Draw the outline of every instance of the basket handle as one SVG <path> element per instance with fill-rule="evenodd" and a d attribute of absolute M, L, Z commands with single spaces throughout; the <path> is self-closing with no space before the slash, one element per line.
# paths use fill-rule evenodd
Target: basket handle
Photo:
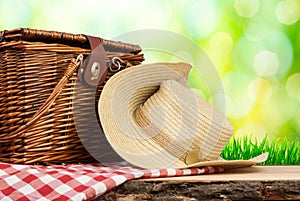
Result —
<path fill-rule="evenodd" d="M 64 87 L 68 82 L 70 78 L 80 65 L 82 64 L 83 60 L 83 55 L 81 54 L 75 59 L 71 59 L 70 63 L 64 73 L 63 76 L 57 84 L 48 98 L 44 103 L 25 125 L 20 126 L 18 129 L 2 138 L 1 139 L 0 143 L 7 143 L 12 141 L 18 137 L 22 135 L 29 129 L 33 126 L 33 124 L 39 120 L 42 116 L 44 114 L 48 111 L 56 99 L 57 97 L 61 92 Z"/>

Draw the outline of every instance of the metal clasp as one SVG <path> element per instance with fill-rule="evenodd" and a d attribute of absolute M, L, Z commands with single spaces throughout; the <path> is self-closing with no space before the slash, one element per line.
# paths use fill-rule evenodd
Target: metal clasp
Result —
<path fill-rule="evenodd" d="M 116 72 L 120 70 L 121 68 L 126 66 L 126 62 L 124 62 L 121 58 L 117 57 L 113 57 L 110 65 L 109 66 L 110 71 L 112 72 Z M 118 68 L 112 68 L 112 64 L 113 65 L 116 67 Z"/>
<path fill-rule="evenodd" d="M 75 62 L 77 66 L 81 66 L 83 62 L 83 54 L 79 54 L 76 59 Z"/>

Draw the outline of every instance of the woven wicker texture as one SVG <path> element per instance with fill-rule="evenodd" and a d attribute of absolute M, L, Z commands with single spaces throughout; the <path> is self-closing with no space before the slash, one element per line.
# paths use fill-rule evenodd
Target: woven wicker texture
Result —
<path fill-rule="evenodd" d="M 26 29 L 17 29 L 15 30 L 0 32 L 0 160 L 2 162 L 25 164 L 41 164 L 46 165 L 55 164 L 86 163 L 95 161 L 95 159 L 85 150 L 77 133 L 79 127 L 75 127 L 74 118 L 74 106 L 73 108 L 75 90 L 80 90 L 80 96 L 75 97 L 77 104 L 82 105 L 81 109 L 78 113 L 82 122 L 87 122 L 83 119 L 92 116 L 90 108 L 95 107 L 94 112 L 97 112 L 96 108 L 101 91 L 106 82 L 115 72 L 109 72 L 104 83 L 98 87 L 95 95 L 95 88 L 86 86 L 81 88 L 75 85 L 78 83 L 76 70 L 65 84 L 47 112 L 40 117 L 26 132 L 8 141 L 1 141 L 9 137 L 14 137 L 13 133 L 22 126 L 26 125 L 41 107 L 49 97 L 63 76 L 72 59 L 76 58 L 79 54 L 83 54 L 85 59 L 91 51 L 86 36 L 78 34 L 71 34 L 58 32 Z M 139 46 L 101 39 L 106 52 L 107 63 L 114 57 L 118 57 L 126 64 L 124 68 L 139 64 L 144 60 L 141 50 Z M 80 125 L 81 133 L 88 132 L 94 129 L 99 129 L 99 124 L 91 125 Z M 96 104 L 92 105 L 86 105 L 92 102 Z"/>

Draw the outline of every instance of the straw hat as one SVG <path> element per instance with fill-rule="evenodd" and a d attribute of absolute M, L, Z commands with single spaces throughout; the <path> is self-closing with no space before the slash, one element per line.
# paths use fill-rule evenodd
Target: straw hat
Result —
<path fill-rule="evenodd" d="M 134 165 L 145 168 L 180 168 L 210 166 L 220 166 L 229 168 L 236 167 L 250 166 L 266 160 L 267 153 L 255 158 L 248 160 L 226 161 L 219 158 L 221 152 L 233 133 L 233 128 L 231 124 L 225 116 L 190 90 L 187 85 L 188 76 L 191 66 L 185 63 L 155 63 L 141 65 L 129 68 L 119 72 L 109 79 L 103 89 L 99 102 L 99 115 L 102 126 L 107 139 L 114 150 L 124 159 Z"/>

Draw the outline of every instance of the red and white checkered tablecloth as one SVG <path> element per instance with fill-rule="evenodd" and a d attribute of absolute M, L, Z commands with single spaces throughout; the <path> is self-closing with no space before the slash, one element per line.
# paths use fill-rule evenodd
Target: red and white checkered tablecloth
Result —
<path fill-rule="evenodd" d="M 125 162 L 120 163 L 106 164 L 91 164 L 69 165 L 65 166 L 61 165 L 51 166 L 21 165 L 14 164 L 0 163 L 0 199 L 9 201 L 10 200 L 16 201 L 37 200 L 41 201 L 48 200 L 57 200 L 61 201 L 66 200 L 92 200 L 118 186 L 128 180 L 140 178 L 169 177 L 176 176 L 217 173 L 225 171 L 223 169 L 210 167 L 185 169 L 181 170 L 177 169 L 151 169 L 147 170 L 134 167 Z"/>

